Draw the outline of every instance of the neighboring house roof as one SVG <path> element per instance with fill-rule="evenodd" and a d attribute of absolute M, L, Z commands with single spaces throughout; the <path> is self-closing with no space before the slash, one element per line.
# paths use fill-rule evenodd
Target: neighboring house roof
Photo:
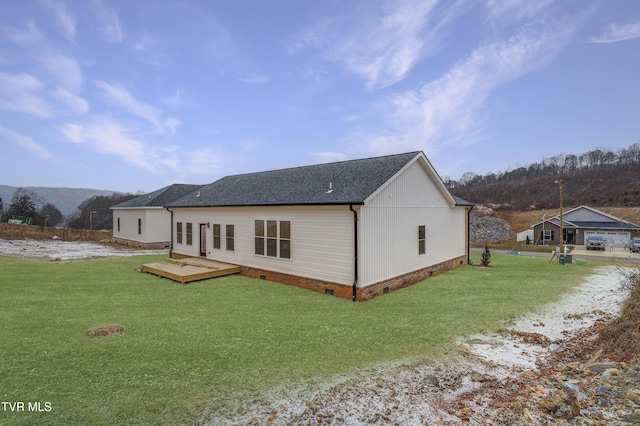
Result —
<path fill-rule="evenodd" d="M 640 226 L 608 214 L 588 206 L 579 206 L 563 214 L 563 227 L 568 228 L 591 229 L 629 230 L 640 230 Z M 544 223 L 550 223 L 560 227 L 560 216 L 558 215 L 546 220 L 537 223 L 531 226 L 534 227 Z M 589 219 L 587 220 L 579 220 L 581 219 Z"/>
<path fill-rule="evenodd" d="M 201 185 L 175 184 L 157 190 L 147 194 L 144 194 L 111 207 L 111 209 L 118 208 L 131 208 L 154 207 L 162 207 L 202 187 Z"/>
<path fill-rule="evenodd" d="M 465 200 L 457 196 L 452 194 L 453 197 L 457 206 L 475 206 L 475 204 L 471 202 Z"/>
<path fill-rule="evenodd" d="M 228 176 L 203 187 L 172 203 L 168 207 L 266 206 L 281 205 L 337 205 L 362 204 L 384 184 L 415 159 L 422 158 L 425 166 L 437 180 L 437 184 L 453 205 L 454 200 L 421 151 L 401 154 L 314 165 L 269 171 Z"/>

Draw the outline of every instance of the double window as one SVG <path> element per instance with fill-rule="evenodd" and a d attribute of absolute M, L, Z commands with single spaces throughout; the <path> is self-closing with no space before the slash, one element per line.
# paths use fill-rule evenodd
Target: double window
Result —
<path fill-rule="evenodd" d="M 271 257 L 277 257 L 287 259 L 291 258 L 291 221 L 263 220 L 255 220 L 255 254 Z"/>
<path fill-rule="evenodd" d="M 226 251 L 235 251 L 235 225 L 225 225 L 226 237 Z M 221 232 L 221 224 L 213 224 L 213 249 L 221 249 L 221 239 L 222 241 Z"/>

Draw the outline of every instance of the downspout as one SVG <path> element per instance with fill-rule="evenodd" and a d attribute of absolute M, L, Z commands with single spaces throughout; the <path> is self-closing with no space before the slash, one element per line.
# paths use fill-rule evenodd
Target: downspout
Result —
<path fill-rule="evenodd" d="M 468 265 L 472 265 L 470 255 L 471 252 L 470 249 L 470 217 L 471 211 L 474 207 L 475 206 L 471 205 L 467 213 L 467 257 Z"/>
<path fill-rule="evenodd" d="M 173 211 L 171 211 L 167 206 L 166 210 L 170 212 L 171 216 L 171 225 L 170 244 L 169 257 L 172 258 L 173 240 Z"/>
<path fill-rule="evenodd" d="M 358 277 L 358 230 L 357 232 L 358 226 L 358 217 L 357 210 L 353 209 L 353 205 L 349 206 L 350 211 L 352 211 L 354 215 L 354 279 L 352 287 L 352 301 L 354 302 L 356 301 Z"/>

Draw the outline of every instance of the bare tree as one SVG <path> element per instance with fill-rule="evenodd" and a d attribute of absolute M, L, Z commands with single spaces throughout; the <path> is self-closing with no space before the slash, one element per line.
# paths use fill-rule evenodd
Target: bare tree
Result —
<path fill-rule="evenodd" d="M 36 204 L 40 201 L 38 195 L 28 189 L 20 187 L 13 194 L 12 199 L 7 212 L 10 215 L 26 217 L 35 217 L 37 212 L 36 208 Z"/>

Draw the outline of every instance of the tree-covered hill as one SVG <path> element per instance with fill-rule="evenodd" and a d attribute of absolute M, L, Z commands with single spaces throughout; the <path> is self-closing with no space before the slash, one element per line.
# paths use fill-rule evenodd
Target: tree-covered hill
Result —
<path fill-rule="evenodd" d="M 519 167 L 511 171 L 489 174 L 482 176 L 466 172 L 459 181 L 445 181 L 452 193 L 474 203 L 495 205 L 498 209 L 522 211 L 532 209 L 558 208 L 559 204 L 559 182 L 562 181 L 563 191 L 563 204 L 567 206 L 588 205 L 596 207 L 601 206 L 640 206 L 640 142 L 615 152 L 606 148 L 599 148 L 580 154 L 558 154 L 527 166 Z"/>

